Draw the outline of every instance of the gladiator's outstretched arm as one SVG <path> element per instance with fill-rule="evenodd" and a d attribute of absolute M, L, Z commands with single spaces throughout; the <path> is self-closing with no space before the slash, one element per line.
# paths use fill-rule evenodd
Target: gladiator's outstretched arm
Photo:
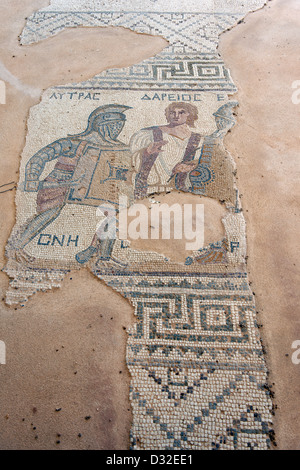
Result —
<path fill-rule="evenodd" d="M 69 139 L 62 139 L 52 143 L 40 150 L 34 155 L 30 159 L 26 166 L 25 175 L 25 191 L 32 192 L 37 191 L 39 186 L 39 178 L 43 171 L 45 167 L 46 163 L 56 159 L 64 152 L 65 147 L 70 148 L 72 145 Z"/>

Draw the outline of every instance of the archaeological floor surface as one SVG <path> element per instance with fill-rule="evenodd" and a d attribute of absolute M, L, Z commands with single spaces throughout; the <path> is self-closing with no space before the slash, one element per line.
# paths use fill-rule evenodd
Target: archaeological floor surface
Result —
<path fill-rule="evenodd" d="M 299 316 L 299 129 L 300 105 L 292 97 L 296 95 L 292 84 L 300 78 L 299 50 L 300 6 L 298 0 L 272 0 L 263 8 L 249 14 L 233 28 L 221 34 L 218 50 L 238 91 L 229 98 L 240 103 L 235 112 L 237 123 L 225 137 L 224 144 L 236 163 L 236 178 L 246 223 L 247 249 L 247 272 L 254 297 L 273 407 L 273 426 L 276 443 L 271 449 L 299 449 L 300 425 L 299 415 L 300 365 L 293 362 L 293 343 L 300 339 Z M 121 294 L 111 289 L 106 278 L 99 279 L 84 267 L 68 271 L 60 287 L 33 295 L 25 305 L 4 303 L 10 280 L 5 272 L 0 272 L 1 303 L 0 308 L 0 340 L 6 344 L 6 364 L 0 364 L 0 449 L 128 449 L 130 445 L 130 432 L 136 411 L 130 400 L 131 377 L 126 359 L 128 333 L 135 321 L 133 307 Z M 38 42 L 22 46 L 18 40 L 30 15 L 50 4 L 45 0 L 11 1 L 9 7 L 1 3 L 0 79 L 6 82 L 6 104 L 0 104 L 1 126 L 0 138 L 1 178 L 1 239 L 0 264 L 2 271 L 6 266 L 5 247 L 16 221 L 15 193 L 20 174 L 20 159 L 27 135 L 29 110 L 40 102 L 42 93 L 49 88 L 87 81 L 104 70 L 128 67 L 161 53 L 169 44 L 161 35 L 141 34 L 122 27 L 73 27 Z M 131 245 L 138 250 L 154 250 L 167 256 L 174 262 L 184 262 L 186 256 L 183 244 L 176 240 L 173 246 L 161 240 L 157 243 L 136 241 Z M 209 243 L 214 243 L 222 237 L 222 226 L 211 218 L 207 237 Z M 189 202 L 191 195 L 168 194 L 160 197 L 162 202 Z M 221 217 L 224 212 L 210 203 L 207 210 Z M 43 144 L 43 137 L 32 133 L 34 145 Z M 137 425 L 134 432 L 138 435 L 140 429 Z M 55 122 L 48 126 L 55 129 Z"/>

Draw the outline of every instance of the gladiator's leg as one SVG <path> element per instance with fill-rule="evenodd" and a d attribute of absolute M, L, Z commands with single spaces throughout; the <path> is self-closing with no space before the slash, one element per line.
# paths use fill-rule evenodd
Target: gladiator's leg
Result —
<path fill-rule="evenodd" d="M 86 249 L 78 253 L 75 257 L 77 261 L 81 264 L 88 262 L 95 254 L 99 254 L 99 259 L 106 260 L 110 259 L 114 244 L 115 240 L 113 239 L 99 240 L 96 234 L 92 241 L 90 246 Z"/>
<path fill-rule="evenodd" d="M 26 228 L 21 234 L 18 240 L 14 244 L 14 249 L 22 249 L 32 240 L 44 229 L 49 225 L 57 218 L 61 211 L 64 206 L 58 206 L 58 207 L 50 209 L 37 215 L 29 224 Z"/>
<path fill-rule="evenodd" d="M 100 240 L 100 259 L 106 259 L 106 260 L 111 258 L 111 255 L 115 241 L 115 239 L 106 239 L 104 240 Z"/>

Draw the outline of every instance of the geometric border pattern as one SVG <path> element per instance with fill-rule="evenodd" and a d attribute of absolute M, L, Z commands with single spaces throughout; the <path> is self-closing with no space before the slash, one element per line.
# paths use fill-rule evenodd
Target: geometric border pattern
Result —
<path fill-rule="evenodd" d="M 127 365 L 131 374 L 131 385 L 130 396 L 133 412 L 133 420 L 131 432 L 131 448 L 141 450 L 153 449 L 166 450 L 243 450 L 256 449 L 265 450 L 270 448 L 271 418 L 272 403 L 266 386 L 267 372 L 255 317 L 255 308 L 246 273 L 231 273 L 219 275 L 203 274 L 177 277 L 176 273 L 152 274 L 124 273 L 104 274 L 96 269 L 95 274 L 129 300 L 135 308 L 136 322 L 129 332 L 127 351 Z"/>

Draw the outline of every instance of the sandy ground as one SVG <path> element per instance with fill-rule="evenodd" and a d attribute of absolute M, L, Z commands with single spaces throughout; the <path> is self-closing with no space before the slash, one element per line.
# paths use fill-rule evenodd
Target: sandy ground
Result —
<path fill-rule="evenodd" d="M 125 362 L 126 328 L 134 322 L 133 311 L 126 301 L 86 271 L 82 270 L 65 279 L 62 289 L 34 296 L 25 308 L 11 309 L 1 303 L 0 339 L 6 343 L 8 364 L 0 366 L 1 393 L 0 398 L 0 449 L 128 449 L 131 420 L 131 410 L 129 400 L 129 375 Z M 32 46 L 20 46 L 17 39 L 25 24 L 25 18 L 38 9 L 48 5 L 47 1 L 40 0 L 20 2 L 16 0 L 10 2 L 10 8 L 0 5 L 1 27 L 0 57 L 3 64 L 22 84 L 27 94 L 7 84 L 7 104 L 0 107 L 1 121 L 0 145 L 1 149 L 1 185 L 18 180 L 19 157 L 25 142 L 27 116 L 30 107 L 38 103 L 40 98 L 30 96 L 31 88 L 43 90 L 54 84 L 76 82 L 87 79 L 106 68 L 131 65 L 156 54 L 166 46 L 167 42 L 163 39 L 134 33 L 123 28 L 84 28 L 65 31 L 58 36 Z M 15 221 L 14 191 L 1 194 L 1 269 L 4 264 L 4 246 Z M 0 273 L 1 293 L 3 298 L 9 280 L 4 273 Z"/>
<path fill-rule="evenodd" d="M 294 365 L 291 360 L 293 341 L 300 339 L 299 299 L 299 194 L 299 137 L 300 105 L 292 104 L 292 83 L 300 77 L 299 47 L 300 35 L 300 3 L 296 0 L 273 0 L 264 10 L 248 15 L 244 23 L 222 36 L 220 52 L 231 72 L 239 91 L 237 97 L 240 103 L 238 114 L 238 124 L 225 140 L 225 145 L 236 160 L 238 180 L 247 226 L 248 248 L 248 270 L 256 298 L 256 306 L 259 313 L 259 320 L 263 325 L 262 333 L 270 372 L 270 382 L 275 393 L 275 402 L 278 406 L 275 419 L 275 429 L 279 449 L 300 449 L 299 397 L 300 393 L 300 365 Z"/>
<path fill-rule="evenodd" d="M 239 89 L 238 125 L 226 139 L 226 145 L 237 162 L 238 180 L 248 227 L 248 267 L 256 298 L 270 373 L 270 383 L 274 385 L 276 410 L 275 427 L 278 449 L 299 449 L 300 424 L 298 407 L 300 366 L 292 365 L 292 341 L 300 339 L 299 322 L 297 318 L 297 257 L 299 251 L 296 198 L 299 193 L 296 181 L 299 112 L 300 107 L 291 103 L 292 82 L 300 78 L 298 53 L 300 13 L 298 0 L 273 0 L 264 10 L 248 15 L 245 22 L 222 36 L 220 51 Z M 0 339 L 6 342 L 8 364 L 0 366 L 0 449 L 128 449 L 131 413 L 128 397 L 130 378 L 125 364 L 126 328 L 134 321 L 132 309 L 125 300 L 83 269 L 67 277 L 61 289 L 35 295 L 24 308 L 12 309 L 0 304 Z M 2 170 L 0 184 L 17 181 L 20 154 L 24 145 L 29 107 L 39 102 L 39 91 L 53 85 L 84 80 L 107 68 L 133 64 L 158 53 L 167 43 L 161 38 L 137 34 L 121 28 L 86 28 L 65 31 L 57 36 L 32 46 L 20 46 L 17 40 L 27 17 L 34 11 L 47 5 L 48 1 L 28 0 L 22 3 L 12 0 L 8 9 L 1 5 L 0 59 L 6 68 L 23 83 L 22 91 L 8 84 L 6 105 L 0 106 L 1 124 L 0 138 Z M 4 264 L 4 246 L 15 221 L 14 195 L 13 191 L 1 194 L 1 268 Z M 3 296 L 8 284 L 7 276 L 0 272 L 0 288 Z M 30 96 L 33 87 L 38 93 Z"/>

